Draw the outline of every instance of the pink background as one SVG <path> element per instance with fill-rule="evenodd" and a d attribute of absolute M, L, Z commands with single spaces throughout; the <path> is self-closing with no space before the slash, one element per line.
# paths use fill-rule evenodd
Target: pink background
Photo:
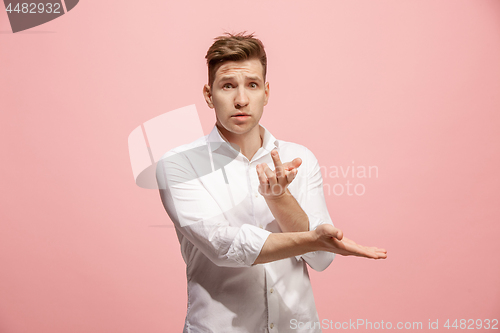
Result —
<path fill-rule="evenodd" d="M 173 228 L 162 206 L 157 191 L 139 188 L 134 183 L 126 139 L 132 130 L 152 117 L 195 103 L 205 134 L 212 128 L 215 117 L 202 98 L 202 87 L 207 78 L 204 56 L 214 37 L 228 31 L 252 30 L 263 40 L 268 54 L 271 97 L 261 122 L 277 137 L 310 147 L 327 171 L 334 166 L 378 166 L 378 178 L 324 177 L 326 185 L 363 183 L 364 195 L 327 194 L 326 199 L 334 223 L 358 243 L 388 248 L 389 258 L 384 262 L 338 256 L 325 272 L 310 271 L 320 318 L 340 322 L 362 319 L 374 322 L 427 322 L 439 319 L 440 331 L 446 319 L 500 319 L 500 194 L 500 0 L 464 1 L 460 0 L 246 1 L 159 1 L 137 2 L 82 0 L 69 14 L 27 31 L 12 35 L 5 11 L 0 11 L 0 147 L 2 154 L 1 172 L 0 253 L 0 333 L 76 333 L 181 332 L 186 310 L 185 268 Z"/>

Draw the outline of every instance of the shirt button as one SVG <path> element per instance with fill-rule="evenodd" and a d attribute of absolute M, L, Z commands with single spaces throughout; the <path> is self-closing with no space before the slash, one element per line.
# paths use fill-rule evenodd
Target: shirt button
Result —
<path fill-rule="evenodd" d="M 261 225 L 259 225 L 259 228 L 263 229 L 263 226 Z"/>
<path fill-rule="evenodd" d="M 258 193 L 256 192 L 255 191 L 254 195 L 257 199 L 258 196 Z"/>
<path fill-rule="evenodd" d="M 274 289 L 272 287 L 270 290 L 270 293 L 273 293 L 274 291 Z"/>
<path fill-rule="evenodd" d="M 270 325 L 271 330 L 272 328 L 273 330 L 274 325 L 272 322 Z"/>

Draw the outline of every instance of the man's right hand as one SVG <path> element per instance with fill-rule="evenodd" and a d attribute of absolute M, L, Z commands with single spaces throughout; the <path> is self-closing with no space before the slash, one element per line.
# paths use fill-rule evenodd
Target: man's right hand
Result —
<path fill-rule="evenodd" d="M 256 166 L 256 170 L 259 178 L 259 192 L 264 198 L 273 200 L 281 197 L 287 193 L 287 187 L 293 180 L 297 174 L 298 168 L 302 163 L 302 159 L 297 158 L 292 161 L 283 164 L 280 159 L 279 154 L 277 150 L 272 150 L 271 155 L 275 168 L 273 172 L 265 162 Z"/>
<path fill-rule="evenodd" d="M 376 247 L 368 247 L 362 246 L 343 236 L 343 232 L 329 224 L 321 224 L 314 231 L 317 238 L 316 242 L 322 248 L 319 250 L 331 252 L 345 256 L 356 256 L 375 259 L 383 259 L 387 258 L 387 251 L 384 249 L 380 249 Z"/>

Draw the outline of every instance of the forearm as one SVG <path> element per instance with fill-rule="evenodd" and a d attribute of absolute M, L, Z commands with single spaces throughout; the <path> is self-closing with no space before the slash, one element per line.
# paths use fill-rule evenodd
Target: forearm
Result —
<path fill-rule="evenodd" d="M 259 255 L 252 265 L 265 263 L 300 255 L 310 252 L 317 251 L 319 247 L 318 239 L 313 230 L 304 232 L 295 232 L 273 233 L 269 235 L 263 246 Z"/>
<path fill-rule="evenodd" d="M 276 220 L 281 228 L 282 232 L 298 232 L 309 231 L 309 220 L 307 215 L 287 188 L 285 193 L 279 197 L 275 198 L 266 198 L 266 202 Z"/>

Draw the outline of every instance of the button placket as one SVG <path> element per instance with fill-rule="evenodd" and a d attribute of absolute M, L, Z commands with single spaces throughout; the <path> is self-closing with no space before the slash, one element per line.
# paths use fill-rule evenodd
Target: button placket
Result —
<path fill-rule="evenodd" d="M 252 166 L 257 164 L 256 162 L 252 162 L 251 165 L 254 175 L 250 178 L 253 196 L 256 198 L 258 198 L 260 194 L 259 194 L 258 189 L 260 182 L 259 184 L 258 174 L 257 176 L 256 166 L 255 168 Z"/>
<path fill-rule="evenodd" d="M 268 324 L 269 329 L 273 332 L 277 332 L 278 330 L 277 324 L 279 320 L 279 303 L 276 291 L 273 286 L 274 286 L 274 282 L 272 278 L 268 273 L 266 268 L 265 272 L 266 272 L 265 276 L 266 280 L 266 289 L 268 289 L 267 295 L 268 311 Z"/>

